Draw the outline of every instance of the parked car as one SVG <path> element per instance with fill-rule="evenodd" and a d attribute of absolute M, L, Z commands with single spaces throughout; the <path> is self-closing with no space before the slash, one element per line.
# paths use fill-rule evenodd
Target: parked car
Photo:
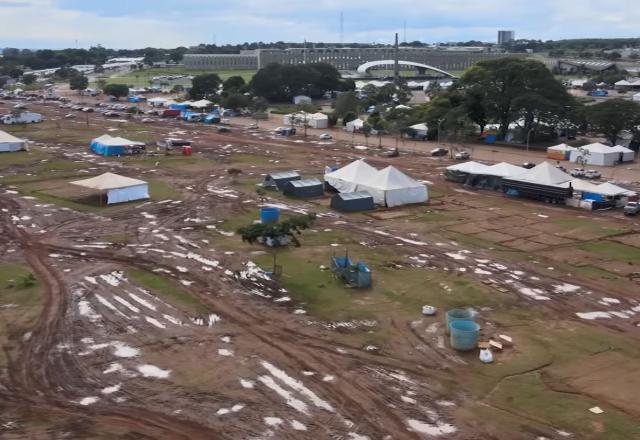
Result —
<path fill-rule="evenodd" d="M 251 130 L 253 130 L 258 129 L 258 125 L 254 123 L 248 125 L 247 124 L 246 129 Z"/>
<path fill-rule="evenodd" d="M 70 113 L 64 116 L 67 119 L 72 119 L 76 118 L 76 115 L 74 113 Z"/>
<path fill-rule="evenodd" d="M 455 156 L 454 156 L 456 160 L 466 160 L 470 158 L 470 153 L 466 151 L 463 151 L 456 153 Z"/>
<path fill-rule="evenodd" d="M 142 118 L 141 121 L 143 123 L 154 123 L 155 121 L 155 119 L 151 118 Z"/>
<path fill-rule="evenodd" d="M 332 138 L 333 137 L 329 134 L 327 133 L 323 133 L 319 135 L 319 139 L 322 140 L 331 140 Z"/>
<path fill-rule="evenodd" d="M 528 162 L 524 162 L 522 165 L 523 168 L 528 169 L 534 168 L 537 165 L 534 163 Z"/>
<path fill-rule="evenodd" d="M 113 111 L 107 111 L 103 113 L 104 116 L 109 117 L 119 117 L 121 116 L 120 113 Z"/>
<path fill-rule="evenodd" d="M 576 168 L 570 172 L 571 176 L 576 177 L 583 177 L 585 174 L 585 170 L 582 168 Z"/>
<path fill-rule="evenodd" d="M 436 148 L 431 151 L 431 156 L 436 157 L 446 156 L 449 152 L 447 149 L 443 148 Z"/>
<path fill-rule="evenodd" d="M 584 176 L 585 178 L 594 179 L 598 179 L 601 177 L 601 173 L 599 171 L 590 169 L 585 171 Z"/>
<path fill-rule="evenodd" d="M 640 213 L 640 202 L 628 202 L 623 209 L 623 211 L 624 215 L 629 216 L 634 216 Z"/>
<path fill-rule="evenodd" d="M 91 113 L 94 112 L 94 109 L 90 107 L 86 107 L 82 108 L 82 111 L 87 113 Z"/>
<path fill-rule="evenodd" d="M 28 107 L 23 103 L 19 103 L 15 105 L 12 107 L 15 109 L 25 109 Z"/>

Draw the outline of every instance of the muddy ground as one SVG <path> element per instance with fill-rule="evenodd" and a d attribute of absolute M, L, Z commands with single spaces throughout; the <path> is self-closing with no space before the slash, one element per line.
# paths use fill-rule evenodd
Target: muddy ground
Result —
<path fill-rule="evenodd" d="M 0 438 L 26 438 L 381 439 L 446 438 L 456 439 L 639 438 L 640 400 L 632 390 L 640 386 L 638 342 L 640 334 L 639 286 L 627 277 L 640 269 L 639 224 L 617 212 L 594 213 L 506 198 L 500 194 L 472 191 L 443 181 L 442 169 L 450 163 L 415 151 L 386 159 L 374 148 L 358 152 L 342 141 L 319 142 L 316 137 L 280 139 L 263 129 L 250 131 L 236 124 L 228 134 L 218 134 L 213 127 L 170 121 L 109 120 L 96 113 L 64 119 L 71 110 L 33 103 L 48 119 L 41 124 L 6 129 L 31 141 L 31 151 L 0 156 L 0 262 L 26 268 L 36 276 L 40 299 L 36 304 L 0 301 L 6 335 L 0 381 Z M 267 171 L 296 169 L 306 176 L 322 176 L 325 164 L 343 165 L 361 156 L 378 168 L 390 163 L 429 185 L 431 200 L 425 205 L 347 215 L 328 209 L 328 198 L 301 201 L 255 190 Z M 302 246 L 277 253 L 284 274 L 270 278 L 273 255 L 258 245 L 243 244 L 234 229 L 256 219 L 259 206 L 278 205 L 287 214 L 314 212 L 319 215 L 312 229 L 301 234 Z M 515 344 L 497 353 L 493 365 L 481 365 L 475 353 L 454 352 L 443 330 L 443 308 L 472 306 L 485 336 L 512 335 Z M 194 156 L 166 155 L 104 159 L 88 152 L 88 140 L 105 133 L 151 142 L 172 135 L 194 140 Z M 100 206 L 93 195 L 76 189 L 68 182 L 108 171 L 151 181 L 151 200 L 111 207 Z M 374 288 L 364 293 L 340 286 L 325 269 L 330 255 L 345 251 L 373 266 Z M 422 303 L 439 307 L 435 318 L 420 315 Z M 228 168 L 241 169 L 240 176 L 229 176 Z M 605 410 L 603 414 L 588 412 L 595 405 Z"/>

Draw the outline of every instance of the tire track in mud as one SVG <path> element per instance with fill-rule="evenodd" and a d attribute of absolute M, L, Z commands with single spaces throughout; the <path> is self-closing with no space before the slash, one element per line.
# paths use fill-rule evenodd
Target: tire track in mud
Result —
<path fill-rule="evenodd" d="M 7 373 L 8 380 L 1 384 L 7 390 L 0 393 L 5 400 L 14 402 L 16 406 L 31 414 L 39 412 L 46 416 L 57 414 L 71 416 L 88 417 L 96 423 L 108 426 L 128 427 L 151 438 L 182 439 L 209 439 L 213 435 L 223 439 L 226 437 L 212 428 L 201 426 L 163 414 L 155 413 L 138 407 L 118 408 L 101 408 L 99 405 L 91 409 L 83 410 L 71 404 L 60 395 L 59 387 L 64 387 L 82 378 L 79 365 L 70 354 L 63 352 L 54 354 L 55 348 L 67 330 L 65 320 L 68 298 L 63 280 L 47 263 L 48 253 L 47 249 L 38 238 L 31 237 L 27 232 L 8 221 L 9 217 L 19 212 L 19 203 L 0 195 L 0 207 L 8 211 L 2 216 L 5 233 L 20 244 L 26 260 L 40 282 L 44 300 L 44 306 L 36 324 L 31 330 L 31 337 L 20 344 L 17 356 L 9 358 Z M 58 359 L 57 364 L 51 364 L 52 359 Z"/>

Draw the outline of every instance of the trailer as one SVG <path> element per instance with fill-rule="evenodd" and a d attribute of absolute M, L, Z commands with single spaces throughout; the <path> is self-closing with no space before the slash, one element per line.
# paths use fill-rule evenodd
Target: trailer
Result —
<path fill-rule="evenodd" d="M 165 109 L 158 115 L 162 118 L 176 118 L 180 116 L 182 112 L 178 109 Z"/>
<path fill-rule="evenodd" d="M 12 124 L 20 124 L 37 123 L 42 122 L 42 115 L 38 113 L 30 112 L 24 112 L 17 115 L 10 114 L 2 116 L 0 120 L 3 124 L 11 125 Z"/>

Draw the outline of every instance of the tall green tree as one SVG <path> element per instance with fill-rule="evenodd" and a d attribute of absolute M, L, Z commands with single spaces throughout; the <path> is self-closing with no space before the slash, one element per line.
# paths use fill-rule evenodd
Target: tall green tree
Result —
<path fill-rule="evenodd" d="M 103 92 L 107 95 L 115 97 L 117 99 L 128 96 L 129 92 L 129 87 L 124 84 L 109 84 L 104 87 Z"/>
<path fill-rule="evenodd" d="M 236 76 L 231 76 L 223 82 L 223 89 L 225 93 L 236 92 L 242 89 L 246 84 L 245 79 L 241 76 Z"/>
<path fill-rule="evenodd" d="M 36 82 L 37 76 L 33 74 L 24 74 L 22 78 L 22 82 L 27 85 L 30 85 Z"/>
<path fill-rule="evenodd" d="M 69 81 L 69 85 L 71 90 L 76 90 L 78 91 L 86 89 L 88 85 L 88 80 L 86 76 L 82 75 L 76 75 L 71 77 Z"/>
<path fill-rule="evenodd" d="M 358 113 L 359 105 L 359 101 L 357 97 L 354 92 L 345 92 L 340 95 L 336 98 L 334 111 L 335 115 L 339 118 L 343 116 L 348 113 Z"/>
<path fill-rule="evenodd" d="M 551 72 L 544 64 L 537 61 L 523 58 L 499 58 L 480 62 L 465 72 L 456 87 L 465 95 L 476 94 L 484 104 L 482 108 L 486 117 L 497 122 L 500 127 L 500 136 L 506 137 L 510 123 L 524 118 L 524 131 L 535 129 L 537 124 L 544 122 L 555 111 L 570 104 L 571 100 L 567 92 L 560 82 L 556 80 Z"/>
<path fill-rule="evenodd" d="M 637 135 L 640 124 L 640 104 L 636 102 L 618 98 L 609 100 L 587 107 L 586 112 L 586 116 L 588 124 L 593 130 L 603 134 L 612 145 L 616 145 L 622 131 L 628 130 Z"/>
<path fill-rule="evenodd" d="M 189 99 L 199 99 L 215 97 L 217 94 L 221 81 L 220 77 L 214 73 L 209 74 L 204 74 L 195 76 L 192 81 L 192 87 L 189 93 Z"/>

